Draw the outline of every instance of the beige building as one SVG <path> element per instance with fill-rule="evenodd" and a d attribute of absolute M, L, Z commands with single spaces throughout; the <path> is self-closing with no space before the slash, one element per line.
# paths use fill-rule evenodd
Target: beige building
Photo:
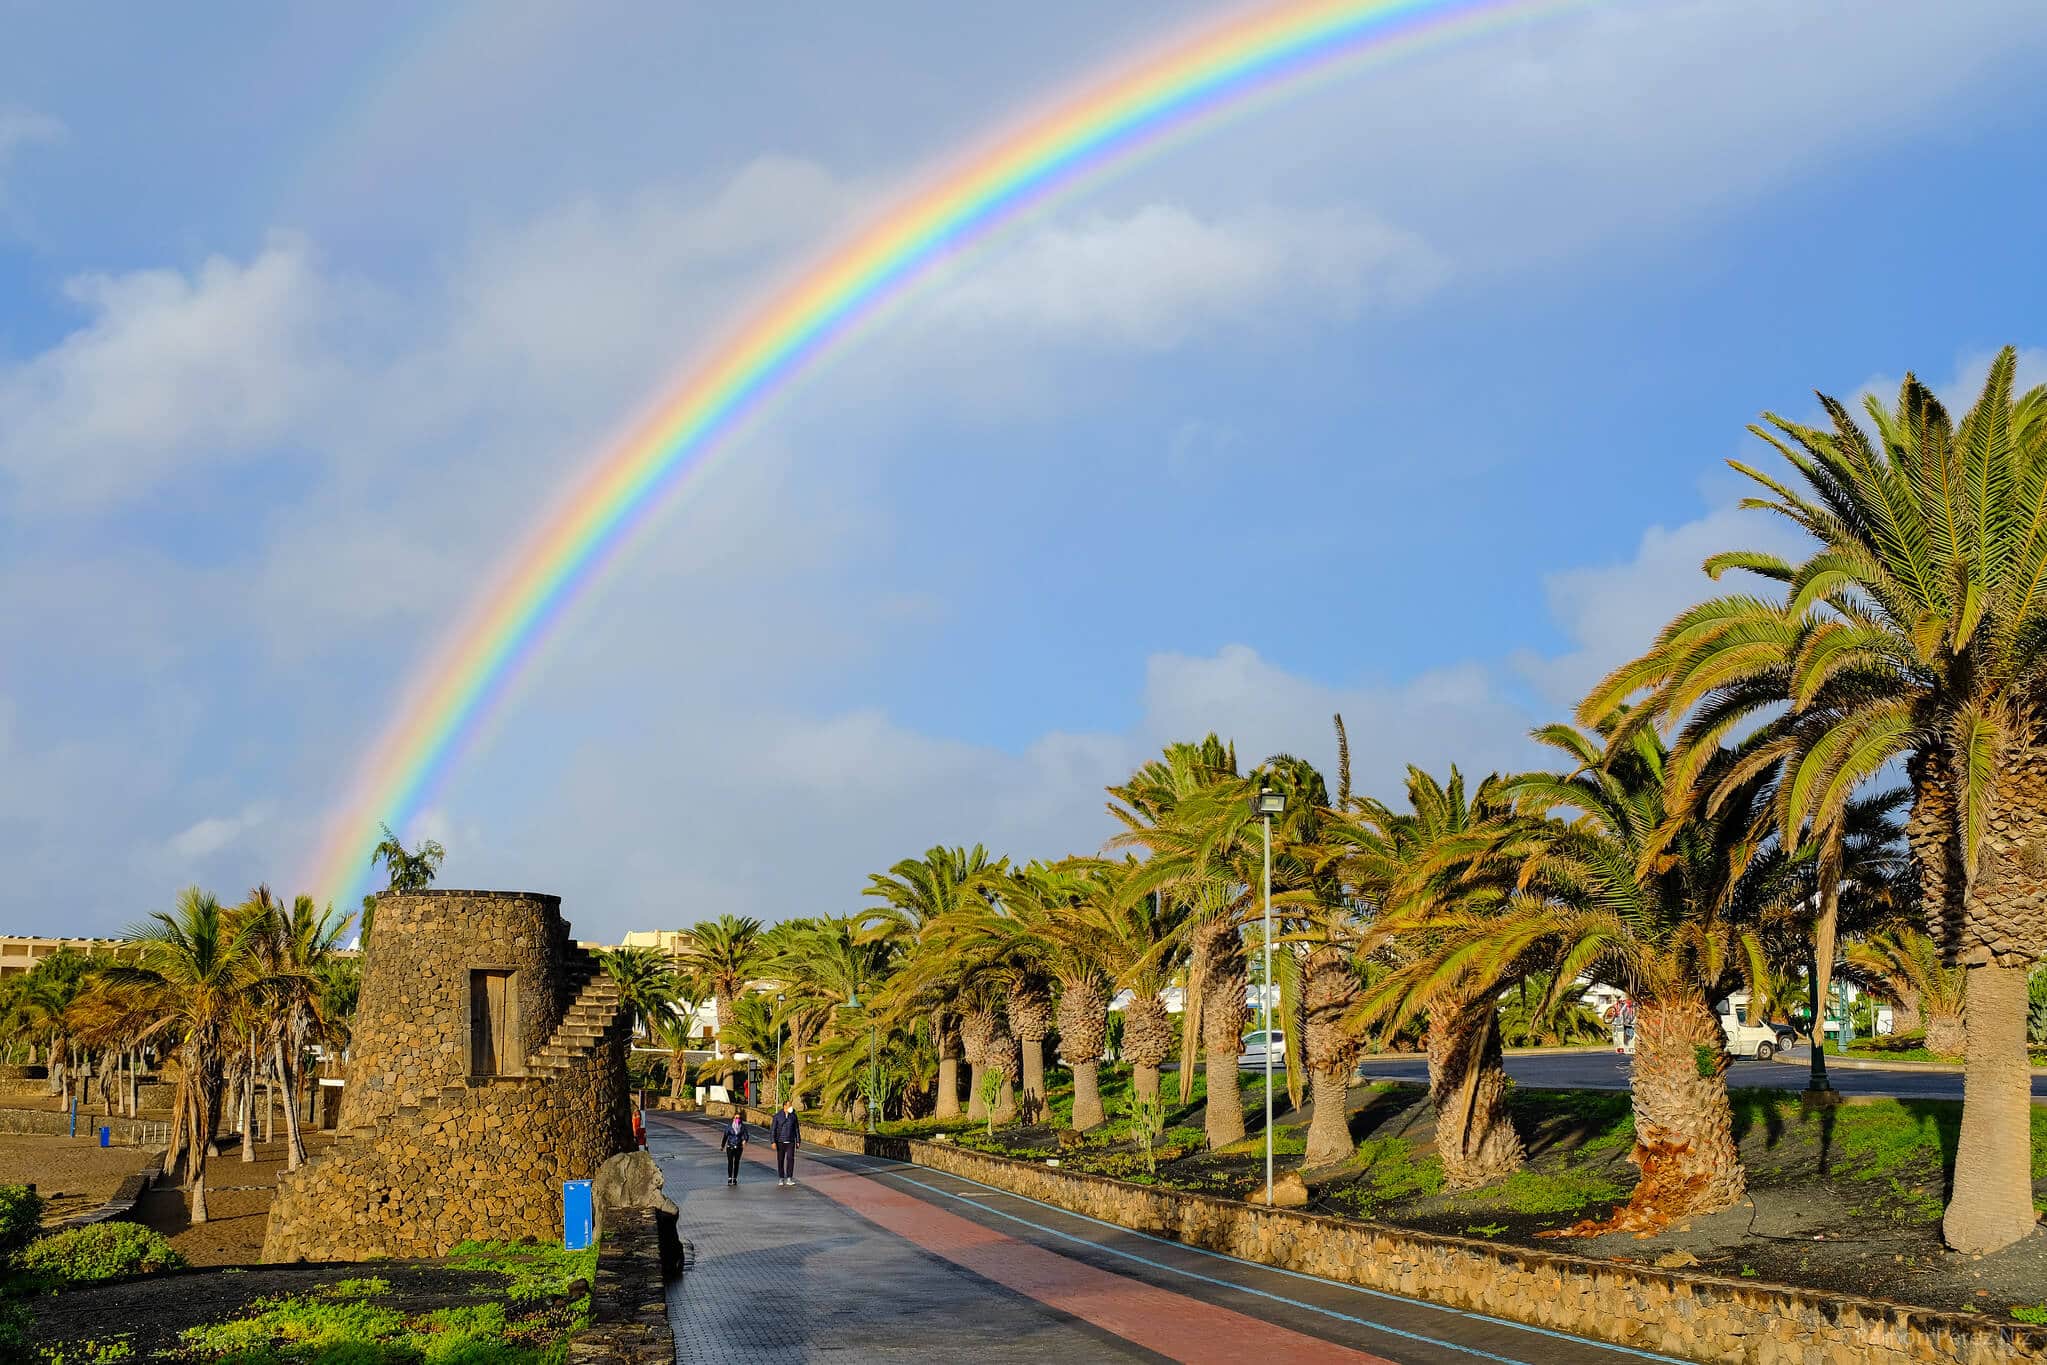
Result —
<path fill-rule="evenodd" d="M 82 953 L 115 953 L 126 948 L 125 940 L 106 938 L 70 938 L 0 935 L 0 977 L 25 974 L 38 962 L 66 949 Z"/>

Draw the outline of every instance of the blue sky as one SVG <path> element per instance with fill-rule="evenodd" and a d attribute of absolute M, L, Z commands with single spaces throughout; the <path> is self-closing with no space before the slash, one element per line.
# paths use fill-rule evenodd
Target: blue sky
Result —
<path fill-rule="evenodd" d="M 1746 421 L 1916 371 L 1963 390 L 1999 344 L 2039 348 L 2047 270 L 2037 251 L 2047 15 L 2031 4 L 1711 3 L 1592 6 L 1349 75 L 1192 139 L 988 243 L 771 415 L 725 468 L 663 514 L 565 628 L 413 830 L 449 844 L 448 883 L 558 890 L 580 933 L 602 938 L 733 909 L 770 918 L 851 908 L 866 873 L 942 839 L 1036 857 L 1093 848 L 1105 833 L 1100 790 L 1165 740 L 1218 728 L 1253 757 L 1279 748 L 1328 759 L 1330 711 L 1347 716 L 1362 785 L 1392 793 L 1406 761 L 1483 770 L 1531 758 L 1523 737 L 1702 589 L 1698 560 L 1730 544 L 1786 544 L 1783 531 L 1733 508 Z M 121 29 L 2 0 L 0 8 L 0 709 L 0 928 L 113 933 L 195 881 L 232 896 L 259 880 L 291 884 L 396 693 L 503 552 L 628 413 L 788 272 L 890 200 L 926 163 L 1187 21 L 1188 5 L 548 6 L 246 6 L 133 14 Z"/>

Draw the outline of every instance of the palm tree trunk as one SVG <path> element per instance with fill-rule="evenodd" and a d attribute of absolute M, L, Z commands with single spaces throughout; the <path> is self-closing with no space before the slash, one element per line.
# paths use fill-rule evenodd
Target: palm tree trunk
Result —
<path fill-rule="evenodd" d="M 245 1163 L 254 1162 L 255 1096 L 257 1077 L 257 1052 L 255 1038 L 252 1032 L 246 1049 L 241 1088 L 241 1106 L 239 1113 L 241 1133 L 240 1160 Z"/>
<path fill-rule="evenodd" d="M 1193 938 L 1184 978 L 1185 984 L 1182 1005 L 1182 1030 L 1179 1078 L 1180 1102 L 1183 1106 L 1190 1102 L 1197 1067 L 1201 1061 L 1202 1020 L 1204 1005 L 1203 984 L 1208 975 L 1208 963 L 1213 951 L 1210 934 L 1198 933 Z"/>
<path fill-rule="evenodd" d="M 1906 1034 L 1923 1031 L 1927 1025 L 1921 1014 L 1919 993 L 1908 989 L 1899 989 L 1893 1005 L 1893 1034 Z"/>
<path fill-rule="evenodd" d="M 1474 1001 L 1445 1000 L 1430 1007 L 1427 1043 L 1431 1101 L 1436 1117 L 1436 1147 L 1444 1167 L 1446 1185 L 1452 1189 L 1471 1189 L 1512 1173 L 1525 1165 L 1525 1152 L 1506 1105 L 1507 1084 L 1495 1003 L 1488 995 Z"/>
<path fill-rule="evenodd" d="M 1105 1118 L 1099 1087 L 1099 1063 L 1106 1041 L 1109 994 L 1102 980 L 1085 977 L 1062 982 L 1058 1013 L 1061 1055 L 1075 1076 L 1071 1127 L 1081 1133 L 1100 1125 Z"/>
<path fill-rule="evenodd" d="M 1839 876 L 1830 865 L 1831 855 L 1821 861 L 1821 907 L 1815 930 L 1812 984 L 1813 1002 L 1809 1089 L 1818 1092 L 1831 1089 L 1826 1070 L 1824 1040 L 1824 1012 L 1829 993 L 1837 946 Z"/>
<path fill-rule="evenodd" d="M 1350 1072 L 1355 1062 L 1356 1046 L 1341 1023 L 1357 996 L 1356 980 L 1349 971 L 1346 952 L 1333 946 L 1317 947 L 1306 964 L 1303 997 L 1305 1062 L 1308 1068 L 1312 1110 L 1303 1163 L 1309 1169 L 1348 1161 L 1356 1151 L 1348 1127 L 1347 1106 Z"/>
<path fill-rule="evenodd" d="M 1955 1250 L 1983 1255 L 2004 1248 L 2031 1233 L 2037 1223 L 2031 1193 L 2031 1098 L 2026 1039 L 2027 975 L 2025 968 L 1983 965 L 1968 968 L 1966 983 L 1966 1039 L 1963 1111 L 1952 1192 L 1943 1221 L 1944 1240 Z"/>
<path fill-rule="evenodd" d="M 939 1060 L 933 1116 L 940 1119 L 957 1119 L 960 1113 L 958 1089 L 958 1036 L 950 1027 L 944 1010 L 932 1010 L 929 1019 Z"/>
<path fill-rule="evenodd" d="M 1126 1014 L 1122 1051 L 1133 1067 L 1133 1090 L 1138 1099 L 1148 1102 L 1157 1099 L 1162 1063 L 1170 1056 L 1172 1045 L 1172 1026 L 1170 1017 L 1157 995 L 1133 998 Z"/>
<path fill-rule="evenodd" d="M 1667 1000 L 1641 1002 L 1637 1011 L 1636 1050 L 1630 1074 L 1637 1141 L 1631 1159 L 1642 1172 L 1629 1203 L 1604 1224 L 1579 1224 L 1570 1234 L 1609 1230 L 1656 1231 L 1675 1219 L 1717 1212 L 1741 1201 L 1747 1182 L 1732 1135 L 1732 1113 L 1725 1083 L 1724 1033 L 1704 998 L 1693 994 Z"/>
<path fill-rule="evenodd" d="M 1238 1075 L 1238 1059 L 1242 1054 L 1246 1009 L 1246 971 L 1234 924 L 1219 919 L 1203 926 L 1200 936 L 1210 943 L 1202 989 L 1203 996 L 1201 1030 L 1206 1057 L 1205 1072 L 1207 1086 L 1205 1128 L 1209 1149 L 1220 1149 L 1242 1140 L 1246 1133 Z"/>
<path fill-rule="evenodd" d="M 206 1193 L 206 1173 L 211 1144 L 209 1125 L 200 1117 L 209 1107 L 206 1100 L 195 1088 L 192 1098 L 193 1110 L 192 1130 L 195 1140 L 193 1151 L 192 1176 L 190 1183 L 190 1223 L 197 1224 L 207 1222 Z"/>
<path fill-rule="evenodd" d="M 966 1014 L 961 1024 L 961 1044 L 970 1072 L 968 1118 L 979 1121 L 987 1118 L 988 1110 L 982 1087 L 996 1025 L 993 1012 L 977 1007 Z"/>
<path fill-rule="evenodd" d="M 1011 993 L 1007 1012 L 1012 1034 L 1020 1046 L 1023 1113 L 1027 1122 L 1035 1122 L 1043 1115 L 1045 1090 L 1043 1043 L 1050 1023 L 1051 1005 L 1044 993 L 1030 986 Z"/>
<path fill-rule="evenodd" d="M 305 1161 L 305 1155 L 297 1112 L 297 1076 L 287 1065 L 283 1039 L 281 1033 L 275 1040 L 277 1071 L 287 1091 L 286 1116 L 287 1137 L 286 1170 L 295 1170 Z"/>
<path fill-rule="evenodd" d="M 806 1090 L 808 1031 L 792 1023 L 790 1041 L 792 1050 L 791 1065 L 791 1094 L 797 1098 L 797 1108 L 802 1109 L 802 1098 Z"/>
<path fill-rule="evenodd" d="M 1965 1057 L 1968 1033 L 1964 1017 L 1942 1013 L 1929 1014 L 1925 1022 L 1925 1045 L 1930 1052 L 1947 1057 Z"/>

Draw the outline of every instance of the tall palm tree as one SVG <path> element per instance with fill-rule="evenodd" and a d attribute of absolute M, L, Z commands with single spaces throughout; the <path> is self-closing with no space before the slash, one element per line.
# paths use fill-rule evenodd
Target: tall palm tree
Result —
<path fill-rule="evenodd" d="M 262 972 L 251 945 L 258 926 L 252 919 L 225 913 L 213 896 L 194 887 L 181 893 L 175 912 L 154 914 L 150 921 L 131 927 L 126 934 L 136 948 L 134 959 L 107 967 L 108 980 L 150 993 L 158 1014 L 150 1034 L 178 1048 L 181 1078 L 174 1104 L 188 1135 L 191 1222 L 206 1222 L 206 1169 L 221 1102 L 220 1088 L 224 1061 L 236 1044 L 234 1028 L 238 1012 Z"/>
<path fill-rule="evenodd" d="M 1765 761 L 1785 766 L 1782 826 L 1827 828 L 1829 813 L 1891 763 L 1904 760 L 1914 798 L 1907 829 L 1930 929 L 1948 960 L 1967 969 L 1965 1109 L 1943 1234 L 1953 1248 L 1984 1254 L 2031 1232 L 2030 1086 L 2025 1063 L 2026 968 L 2047 953 L 2047 685 L 2047 388 L 2013 395 L 2016 353 L 2007 347 L 1993 362 L 1979 397 L 1957 426 L 1929 389 L 1908 374 L 1894 405 L 1866 401 L 1867 432 L 1841 402 L 1822 396 L 1829 424 L 1815 428 L 1770 414 L 1752 429 L 1792 466 L 1786 481 L 1736 462 L 1766 493 L 1746 504 L 1785 516 L 1818 544 L 1802 563 L 1747 550 L 1713 556 L 1706 571 L 1746 570 L 1784 585 L 1782 599 L 1730 594 L 1680 614 L 1645 655 L 1611 674 L 1580 708 L 1584 721 L 1609 716 L 1625 698 L 1646 690 L 1641 716 L 1686 725 L 1678 749 L 1707 753 L 1723 738 L 1761 720 L 1779 741 Z"/>
<path fill-rule="evenodd" d="M 919 858 L 902 859 L 884 873 L 870 876 L 865 895 L 878 904 L 863 919 L 908 952 L 919 947 L 942 919 L 985 904 L 992 885 L 1007 869 L 1008 859 L 995 857 L 979 843 L 972 848 L 934 846 Z M 923 1001 L 938 1057 L 935 1117 L 958 1117 L 959 1051 L 962 1044 L 959 1012 L 953 1003 L 956 989 L 945 981 L 945 973 L 927 969 L 919 975 L 926 987 Z"/>
<path fill-rule="evenodd" d="M 1164 995 L 1182 968 L 1184 936 L 1179 933 L 1184 904 L 1157 892 L 1133 897 L 1126 890 L 1140 866 L 1133 860 L 1127 860 L 1113 871 L 1117 892 L 1107 916 L 1108 936 L 1102 944 L 1105 966 L 1115 987 L 1130 992 L 1120 1047 L 1121 1057 L 1131 1064 L 1133 1092 L 1147 1103 L 1156 1099 L 1163 1065 L 1173 1056 L 1174 1030 Z"/>
<path fill-rule="evenodd" d="M 1243 1140 L 1245 1129 L 1237 1069 L 1247 1018 L 1247 976 L 1242 937 L 1233 909 L 1243 890 L 1231 858 L 1241 850 L 1213 846 L 1205 836 L 1219 809 L 1211 789 L 1227 784 L 1232 795 L 1240 790 L 1235 748 L 1212 733 L 1197 743 L 1174 743 L 1121 784 L 1108 789 L 1108 811 L 1124 828 L 1108 842 L 1111 847 L 1145 849 L 1149 856 L 1142 871 L 1125 880 L 1125 895 L 1132 900 L 1159 893 L 1179 907 L 1179 939 L 1187 958 L 1180 1081 L 1182 1103 L 1190 1099 L 1196 1059 L 1203 1059 L 1207 1091 L 1204 1129 L 1211 1149 Z"/>
<path fill-rule="evenodd" d="M 765 956 L 762 924 L 759 920 L 726 914 L 713 921 L 700 922 L 681 937 L 675 951 L 675 966 L 695 998 L 711 997 L 715 1001 L 718 1023 L 716 1055 L 720 1062 L 719 1075 L 729 1077 L 732 1073 L 724 1037 L 736 1000 L 758 973 Z"/>

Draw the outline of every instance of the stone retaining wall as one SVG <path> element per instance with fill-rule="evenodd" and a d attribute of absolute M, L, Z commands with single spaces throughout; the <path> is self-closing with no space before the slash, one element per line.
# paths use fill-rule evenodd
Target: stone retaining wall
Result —
<path fill-rule="evenodd" d="M 805 1143 L 929 1167 L 1124 1227 L 1259 1263 L 1627 1346 L 1731 1365 L 1910 1365 L 1929 1360 L 1974 1365 L 2047 1361 L 2047 1329 L 1861 1298 L 1425 1234 L 1384 1225 L 1253 1205 L 1090 1175 L 979 1153 L 954 1144 L 848 1133 L 805 1123 Z M 767 1111 L 748 1109 L 749 1122 L 766 1123 Z"/>
<path fill-rule="evenodd" d="M 608 1211 L 598 1250 L 596 1276 L 592 1287 L 591 1326 L 576 1336 L 569 1346 L 568 1360 L 579 1365 L 670 1365 L 676 1360 L 675 1340 L 668 1316 L 656 1210 L 650 1208 L 622 1207 Z"/>
<path fill-rule="evenodd" d="M 118 1116 L 104 1116 L 81 1109 L 77 1118 L 77 1141 L 97 1141 L 97 1128 L 105 1126 L 110 1129 L 110 1142 L 121 1145 L 145 1145 L 167 1142 L 168 1124 L 165 1120 L 130 1119 Z M 70 1136 L 70 1119 L 67 1112 L 55 1110 L 0 1108 L 0 1133 Z"/>

